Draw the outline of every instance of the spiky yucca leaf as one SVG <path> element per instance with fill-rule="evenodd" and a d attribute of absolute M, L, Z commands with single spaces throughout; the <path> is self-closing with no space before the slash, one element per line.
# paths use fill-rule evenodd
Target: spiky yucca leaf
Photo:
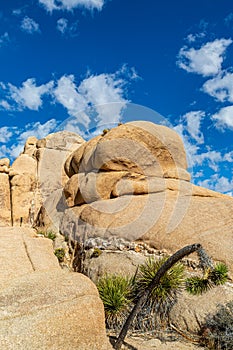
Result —
<path fill-rule="evenodd" d="M 97 286 L 99 293 L 101 299 L 102 299 L 104 306 L 106 319 L 106 323 L 109 328 L 118 328 L 125 318 L 129 310 L 131 304 L 132 284 L 132 279 L 119 275 L 105 275 L 98 281 Z"/>
<path fill-rule="evenodd" d="M 206 292 L 213 287 L 213 286 L 209 279 L 207 278 L 203 278 L 196 276 L 192 276 L 194 277 L 187 278 L 186 281 L 186 291 L 193 295 L 200 295 Z"/>
<path fill-rule="evenodd" d="M 211 281 L 212 281 L 214 285 L 220 285 L 225 284 L 228 278 L 228 267 L 223 263 L 219 263 L 217 264 L 216 264 L 215 268 L 210 272 L 209 277 Z"/>
<path fill-rule="evenodd" d="M 159 285 L 155 288 L 153 290 L 150 296 L 150 301 L 152 305 L 159 302 L 164 301 L 168 298 L 173 299 L 177 291 L 178 291 L 182 288 L 184 280 L 184 266 L 180 263 L 176 263 L 172 268 L 167 271 L 161 279 Z M 136 279 L 136 286 L 137 292 L 140 296 L 144 292 L 145 288 L 151 283 L 157 272 L 167 259 L 167 257 L 157 260 L 153 258 L 147 259 L 145 263 L 139 266 L 139 271 L 138 275 Z"/>

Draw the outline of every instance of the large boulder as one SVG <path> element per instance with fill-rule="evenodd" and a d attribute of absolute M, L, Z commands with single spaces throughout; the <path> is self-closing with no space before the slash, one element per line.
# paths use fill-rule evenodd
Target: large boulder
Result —
<path fill-rule="evenodd" d="M 85 276 L 77 273 L 66 273 L 60 270 L 45 273 L 41 272 L 35 272 L 30 275 L 26 275 L 13 281 L 0 291 L 0 297 L 1 301 L 0 310 L 0 327 L 1 329 L 0 340 L 1 347 L 6 350 L 16 349 L 19 350 L 34 350 L 38 349 L 49 350 L 55 350 L 59 349 L 68 350 L 108 350 L 112 349 L 105 332 L 104 309 L 96 288 L 92 282 Z"/>
<path fill-rule="evenodd" d="M 80 274 L 61 270 L 57 259 L 53 253 L 52 241 L 46 238 L 38 237 L 32 229 L 10 227 L 12 228 L 0 228 L 0 237 L 1 241 L 0 252 L 0 341 L 1 349 L 33 350 L 40 349 L 49 350 L 53 349 L 102 350 L 112 349 L 105 333 L 105 326 L 104 309 L 95 286 L 88 278 Z"/>
<path fill-rule="evenodd" d="M 149 122 L 134 122 L 121 125 L 87 142 L 67 158 L 65 165 L 65 170 L 70 179 L 66 184 L 64 192 L 69 208 L 65 210 L 60 227 L 61 232 L 83 242 L 90 237 L 120 237 L 130 240 L 141 240 L 158 249 L 168 249 L 171 253 L 187 244 L 200 242 L 215 260 L 226 262 L 233 273 L 233 260 L 231 252 L 231 245 L 233 237 L 233 198 L 228 196 L 196 186 L 190 183 L 190 176 L 187 171 L 186 154 L 180 137 L 172 130 L 164 126 L 159 126 Z"/>

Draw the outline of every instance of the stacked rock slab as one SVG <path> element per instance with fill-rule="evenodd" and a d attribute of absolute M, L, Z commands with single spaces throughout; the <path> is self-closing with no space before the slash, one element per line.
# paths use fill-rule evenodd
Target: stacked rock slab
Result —
<path fill-rule="evenodd" d="M 70 179 L 65 185 L 64 192 L 69 208 L 65 211 L 60 228 L 62 233 L 82 242 L 91 237 L 101 237 L 107 239 L 111 237 L 121 237 L 130 241 L 135 240 L 141 240 L 158 249 L 168 249 L 171 253 L 188 244 L 201 243 L 213 258 L 227 263 L 231 271 L 233 271 L 233 257 L 231 253 L 233 237 L 233 198 L 193 185 L 190 181 L 190 175 L 187 171 L 186 155 L 182 141 L 176 132 L 164 126 L 160 126 L 149 122 L 132 122 L 117 127 L 85 143 L 68 158 L 65 164 L 65 170 Z"/>
<path fill-rule="evenodd" d="M 5 158 L 1 159 L 0 160 L 0 226 L 5 226 L 11 225 L 11 204 L 10 191 L 9 170 L 10 163 L 9 159 Z"/>
<path fill-rule="evenodd" d="M 4 226 L 6 225 L 21 226 L 25 225 L 30 226 L 34 225 L 39 212 L 44 203 L 50 202 L 44 205 L 44 209 L 46 212 L 46 205 L 54 204 L 54 196 L 59 198 L 60 202 L 63 187 L 68 178 L 63 169 L 64 162 L 68 156 L 73 150 L 78 148 L 84 141 L 80 136 L 71 132 L 63 131 L 52 134 L 41 140 L 39 140 L 33 136 L 28 138 L 23 151 L 10 167 L 10 163 L 8 159 L 1 159 L 0 162 L 0 225 Z"/>

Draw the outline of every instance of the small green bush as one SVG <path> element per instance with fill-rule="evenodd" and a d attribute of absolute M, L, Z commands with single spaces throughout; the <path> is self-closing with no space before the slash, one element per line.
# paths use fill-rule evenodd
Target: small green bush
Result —
<path fill-rule="evenodd" d="M 54 252 L 54 253 L 57 258 L 59 262 L 63 262 L 64 260 L 65 255 L 65 251 L 64 248 L 57 248 Z"/>
<path fill-rule="evenodd" d="M 42 231 L 38 231 L 40 232 L 37 232 L 37 234 L 42 235 L 46 238 L 51 239 L 53 242 L 56 238 L 56 234 L 51 231 L 45 231 L 47 232 Z"/>
<path fill-rule="evenodd" d="M 102 253 L 102 250 L 98 248 L 94 248 L 94 250 L 91 256 L 91 258 L 95 258 L 99 257 Z"/>
<path fill-rule="evenodd" d="M 97 286 L 99 293 L 100 297 L 103 301 L 105 312 L 106 324 L 108 328 L 118 329 L 122 324 L 126 317 L 132 304 L 131 300 L 132 288 L 132 280 L 126 277 L 119 275 L 106 275 L 98 281 Z"/>
<path fill-rule="evenodd" d="M 204 326 L 202 336 L 203 345 L 207 346 L 208 349 L 215 350 L 233 350 L 233 301 L 229 301 L 226 305 L 220 305 L 218 306 L 216 314 L 208 316 L 208 317 Z"/>

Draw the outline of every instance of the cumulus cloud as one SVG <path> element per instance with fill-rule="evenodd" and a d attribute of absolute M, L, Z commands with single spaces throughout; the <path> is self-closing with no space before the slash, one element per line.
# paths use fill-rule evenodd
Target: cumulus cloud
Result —
<path fill-rule="evenodd" d="M 90 118 L 85 112 L 86 106 L 87 108 L 87 103 L 86 98 L 79 93 L 76 85 L 74 75 L 70 75 L 68 76 L 64 76 L 59 79 L 56 87 L 53 92 L 56 101 L 63 105 L 67 110 L 68 114 L 79 119 L 80 123 L 87 127 L 90 122 Z"/>
<path fill-rule="evenodd" d="M 199 74 L 205 77 L 214 75 L 218 74 L 221 70 L 221 68 L 224 57 L 225 52 L 228 46 L 232 43 L 232 39 L 216 39 L 215 41 L 207 43 L 203 45 L 198 49 L 193 48 L 189 48 L 186 46 L 181 49 L 178 55 L 177 65 L 188 72 Z"/>
<path fill-rule="evenodd" d="M 186 38 L 186 39 L 189 43 L 193 43 L 199 39 L 203 39 L 203 36 L 204 38 L 206 34 L 203 32 L 194 34 L 190 33 Z"/>
<path fill-rule="evenodd" d="M 27 16 L 25 16 L 22 21 L 20 26 L 21 30 L 29 34 L 39 33 L 40 31 L 39 24 L 32 19 Z"/>
<path fill-rule="evenodd" d="M 10 97 L 17 105 L 17 108 L 22 109 L 28 108 L 29 109 L 34 110 L 38 110 L 42 105 L 42 97 L 44 94 L 48 94 L 51 90 L 53 86 L 53 81 L 50 81 L 49 83 L 38 86 L 37 87 L 36 82 L 34 78 L 31 78 L 26 80 L 26 81 L 22 83 L 22 87 L 17 87 L 9 83 L 8 85 L 9 89 Z"/>
<path fill-rule="evenodd" d="M 213 97 L 222 102 L 226 101 L 233 102 L 233 73 L 225 72 L 223 72 L 216 77 L 212 79 L 207 80 L 204 84 L 203 87 L 203 91 Z"/>
<path fill-rule="evenodd" d="M 11 110 L 11 107 L 9 103 L 7 103 L 9 102 L 5 100 L 1 100 L 0 103 L 0 107 L 5 110 L 9 110 L 7 111 Z"/>
<path fill-rule="evenodd" d="M 0 143 L 5 143 L 9 142 L 9 141 L 13 134 L 11 129 L 9 127 L 3 126 L 5 127 L 1 127 L 0 130 Z"/>
<path fill-rule="evenodd" d="M 200 129 L 201 127 L 201 122 L 202 120 L 205 116 L 205 112 L 201 111 L 192 111 L 188 113 L 186 113 L 183 117 L 183 119 L 186 120 L 187 125 L 186 128 L 187 131 L 190 135 L 198 144 L 202 144 L 204 141 L 204 136 Z"/>
<path fill-rule="evenodd" d="M 10 38 L 8 32 L 3 33 L 5 34 L 0 35 L 0 47 L 1 47 L 8 44 L 10 42 Z"/>
<path fill-rule="evenodd" d="M 39 3 L 44 6 L 44 7 L 47 11 L 51 12 L 55 10 L 66 10 L 70 11 L 78 7 L 83 7 L 89 10 L 98 9 L 96 10 L 101 10 L 104 4 L 104 0 L 62 0 L 58 1 L 54 0 L 39 0 Z"/>
<path fill-rule="evenodd" d="M 222 108 L 216 113 L 212 116 L 212 118 L 216 123 L 217 128 L 221 129 L 230 128 L 228 129 L 233 129 L 233 106 L 228 106 Z"/>
<path fill-rule="evenodd" d="M 57 30 L 64 35 L 64 34 L 68 34 L 69 36 L 74 37 L 78 35 L 77 31 L 78 25 L 78 21 L 77 21 L 70 23 L 69 22 L 66 18 L 60 18 L 57 22 Z"/>
<path fill-rule="evenodd" d="M 229 179 L 223 176 L 217 175 L 219 174 L 215 174 L 211 176 L 210 179 L 206 179 L 202 181 L 197 182 L 200 186 L 207 187 L 213 190 L 220 192 L 225 193 L 232 196 L 233 190 L 233 179 Z"/>
<path fill-rule="evenodd" d="M 42 124 L 40 122 L 36 122 L 28 124 L 23 129 L 19 129 L 15 127 L 6 127 L 0 128 L 0 142 L 5 143 L 4 145 L 0 146 L 0 157 L 8 157 L 13 159 L 17 157 L 23 150 L 27 138 L 33 135 L 39 139 L 43 138 L 53 131 L 57 126 L 58 122 L 54 119 L 52 119 Z M 15 142 L 12 144 L 7 144 L 11 139 Z"/>
<path fill-rule="evenodd" d="M 63 34 L 65 33 L 68 27 L 68 20 L 65 18 L 60 18 L 57 22 L 57 30 L 61 32 Z"/>
<path fill-rule="evenodd" d="M 116 123 L 120 121 L 122 110 L 128 101 L 124 97 L 124 92 L 125 80 L 118 75 L 123 72 L 120 71 L 113 74 L 109 74 L 91 75 L 85 79 L 77 86 L 73 75 L 64 76 L 59 79 L 53 93 L 56 101 L 63 105 L 67 110 L 68 114 L 78 119 L 79 123 L 86 127 L 86 128 L 90 126 L 91 119 L 95 121 L 95 124 L 104 125 L 111 123 Z"/>
<path fill-rule="evenodd" d="M 118 79 L 116 74 L 101 74 L 97 76 L 91 76 L 87 79 L 83 80 L 78 89 L 79 93 L 86 97 L 87 104 L 91 104 L 95 106 L 98 115 L 97 116 L 98 123 L 102 125 L 110 123 L 116 123 L 120 121 L 122 109 L 128 101 L 123 98 L 124 93 L 123 88 L 124 82 L 122 79 Z"/>

